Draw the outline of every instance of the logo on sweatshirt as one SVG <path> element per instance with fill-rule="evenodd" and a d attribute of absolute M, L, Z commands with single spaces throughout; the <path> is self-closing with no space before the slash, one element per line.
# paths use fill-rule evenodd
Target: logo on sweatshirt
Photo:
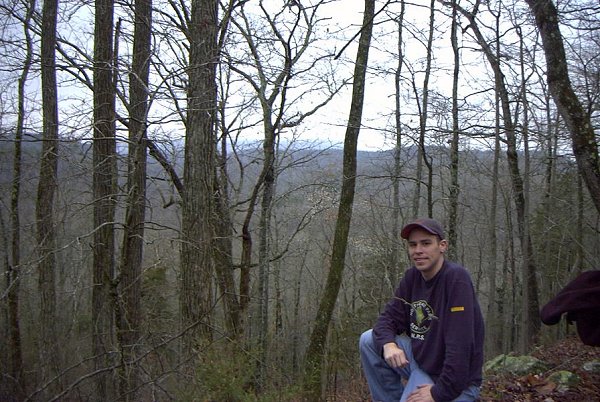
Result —
<path fill-rule="evenodd" d="M 411 322 L 410 326 L 411 330 L 411 337 L 415 339 L 424 340 L 424 336 L 429 330 L 433 320 L 437 319 L 431 306 L 424 300 L 421 300 L 412 302 L 410 312 Z"/>

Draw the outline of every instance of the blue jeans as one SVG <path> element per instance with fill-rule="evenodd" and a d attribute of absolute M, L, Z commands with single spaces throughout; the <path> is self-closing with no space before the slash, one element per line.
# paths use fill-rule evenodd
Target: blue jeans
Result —
<path fill-rule="evenodd" d="M 420 385 L 435 383 L 431 377 L 421 369 L 413 357 L 410 338 L 405 335 L 397 336 L 395 341 L 399 347 L 403 349 L 410 365 L 403 368 L 393 368 L 389 366 L 375 348 L 372 336 L 372 330 L 368 330 L 361 335 L 359 345 L 360 355 L 364 373 L 367 380 L 373 401 L 390 402 L 404 402 L 409 395 Z M 480 391 L 479 387 L 473 385 L 466 389 L 453 401 L 462 402 L 477 401 Z M 405 386 L 402 381 L 403 377 L 407 380 Z"/>

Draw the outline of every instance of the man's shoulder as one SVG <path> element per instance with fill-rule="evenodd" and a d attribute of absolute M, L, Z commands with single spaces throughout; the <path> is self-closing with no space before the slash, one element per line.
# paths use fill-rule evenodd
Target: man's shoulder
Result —
<path fill-rule="evenodd" d="M 444 268 L 445 273 L 448 278 L 459 279 L 466 279 L 470 280 L 471 276 L 469 272 L 465 267 L 458 263 L 451 261 L 445 261 L 445 270 Z"/>

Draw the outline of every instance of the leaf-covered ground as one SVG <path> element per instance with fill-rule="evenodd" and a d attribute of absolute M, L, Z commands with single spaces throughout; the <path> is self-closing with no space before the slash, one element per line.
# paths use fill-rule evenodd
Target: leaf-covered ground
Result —
<path fill-rule="evenodd" d="M 552 402 L 568 402 L 572 401 L 585 402 L 600 402 L 600 374 L 589 373 L 583 369 L 583 363 L 600 359 L 600 347 L 585 346 L 578 338 L 572 337 L 547 346 L 537 348 L 530 354 L 550 365 L 550 370 L 544 373 L 533 373 L 523 376 L 486 376 L 482 389 L 482 402 L 510 401 L 515 402 L 535 401 Z M 559 392 L 555 383 L 548 380 L 550 374 L 560 370 L 570 371 L 577 374 L 581 380 L 578 385 L 565 392 Z"/>
<path fill-rule="evenodd" d="M 531 355 L 547 363 L 551 367 L 546 373 L 531 373 L 525 376 L 507 375 L 485 375 L 482 387 L 481 402 L 569 402 L 573 401 L 582 402 L 600 402 L 600 374 L 593 374 L 583 370 L 583 363 L 590 361 L 600 361 L 600 347 L 592 347 L 584 345 L 577 337 L 571 337 L 551 345 L 539 347 L 532 351 Z M 368 390 L 364 379 L 347 384 L 338 386 L 334 395 L 329 397 L 327 401 L 348 402 L 366 402 L 370 400 Z M 582 380 L 572 390 L 565 392 L 559 392 L 556 385 L 547 379 L 554 371 L 565 370 L 577 373 Z"/>

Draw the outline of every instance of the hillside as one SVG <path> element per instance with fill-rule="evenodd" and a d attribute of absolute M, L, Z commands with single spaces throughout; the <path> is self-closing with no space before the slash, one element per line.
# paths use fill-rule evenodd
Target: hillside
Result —
<path fill-rule="evenodd" d="M 484 376 L 481 398 L 481 402 L 595 402 L 600 401 L 600 371 L 589 373 L 583 369 L 583 363 L 591 361 L 600 361 L 600 347 L 585 346 L 577 337 L 571 337 L 553 344 L 536 348 L 531 355 L 547 363 L 552 369 L 537 376 L 535 372 L 524 376 L 509 375 L 497 376 Z M 345 386 L 339 386 L 335 396 L 328 397 L 328 401 L 345 402 L 370 402 L 367 386 L 363 379 L 361 379 Z M 570 391 L 560 392 L 556 389 L 556 385 L 546 379 L 549 375 L 558 370 L 566 370 L 577 374 L 581 379 L 580 383 Z"/>
<path fill-rule="evenodd" d="M 585 362 L 594 361 L 600 361 L 600 347 L 585 346 L 577 337 L 571 337 L 551 345 L 540 347 L 534 350 L 531 355 L 545 362 L 552 368 L 548 371 L 538 376 L 533 373 L 523 376 L 493 376 L 485 378 L 482 395 L 482 402 L 510 401 L 512 402 L 523 401 L 566 402 L 574 401 L 583 402 L 600 401 L 600 370 L 595 373 L 586 372 L 582 367 Z M 560 370 L 566 370 L 577 374 L 581 379 L 580 383 L 571 390 L 564 392 L 560 392 L 556 389 L 556 385 L 546 379 L 550 374 Z"/>

